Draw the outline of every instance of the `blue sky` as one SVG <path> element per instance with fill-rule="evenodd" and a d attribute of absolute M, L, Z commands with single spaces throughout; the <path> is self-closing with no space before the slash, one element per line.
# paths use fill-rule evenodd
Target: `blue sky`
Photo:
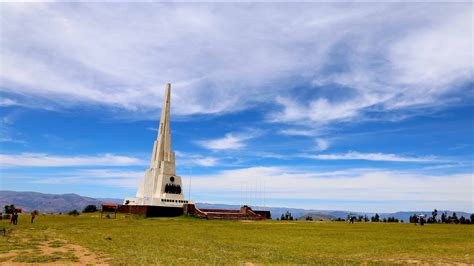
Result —
<path fill-rule="evenodd" d="M 335 4 L 310 3 L 300 4 L 161 4 L 155 3 L 125 4 L 2 4 L 0 23 L 0 187 L 6 190 L 72 193 L 95 197 L 132 197 L 150 159 L 157 127 L 165 84 L 172 83 L 172 121 L 173 147 L 177 154 L 177 172 L 184 178 L 186 197 L 191 176 L 191 199 L 207 202 L 365 211 L 389 211 L 439 208 L 473 211 L 473 167 L 474 137 L 472 4 L 381 4 L 369 3 Z"/>

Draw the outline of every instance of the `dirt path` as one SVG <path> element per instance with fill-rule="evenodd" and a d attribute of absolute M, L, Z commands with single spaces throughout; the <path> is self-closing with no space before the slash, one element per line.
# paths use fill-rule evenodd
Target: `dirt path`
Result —
<path fill-rule="evenodd" d="M 65 264 L 70 265 L 108 265 L 108 258 L 103 254 L 95 253 L 79 245 L 73 244 L 61 239 L 27 240 L 29 239 L 17 235 L 12 237 L 9 239 L 2 239 L 12 242 L 12 249 L 4 253 L 0 253 L 0 265 L 29 265 L 56 264 L 61 265 Z"/>

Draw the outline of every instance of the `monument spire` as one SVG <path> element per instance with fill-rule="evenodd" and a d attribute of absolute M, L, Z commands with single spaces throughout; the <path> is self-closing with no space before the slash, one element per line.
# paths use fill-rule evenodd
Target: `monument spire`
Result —
<path fill-rule="evenodd" d="M 161 162 L 163 161 L 170 162 L 174 161 L 174 155 L 172 151 L 171 142 L 170 116 L 170 106 L 171 84 L 168 83 L 166 86 L 165 92 L 161 114 L 160 123 L 157 135 L 157 139 L 155 140 L 150 167 L 153 168 L 161 168 Z"/>

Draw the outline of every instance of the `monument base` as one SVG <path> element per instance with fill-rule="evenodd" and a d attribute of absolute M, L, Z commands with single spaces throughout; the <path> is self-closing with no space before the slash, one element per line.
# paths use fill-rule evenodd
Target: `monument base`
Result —
<path fill-rule="evenodd" d="M 122 213 L 126 213 L 138 215 L 148 217 L 174 217 L 178 216 L 183 215 L 183 207 L 166 207 L 162 206 L 142 205 L 120 205 L 117 212 Z"/>

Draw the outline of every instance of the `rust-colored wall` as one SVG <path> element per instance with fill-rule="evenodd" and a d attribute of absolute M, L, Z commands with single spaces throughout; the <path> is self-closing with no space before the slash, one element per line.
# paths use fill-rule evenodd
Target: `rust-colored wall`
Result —
<path fill-rule="evenodd" d="M 193 204 L 185 204 L 184 209 L 185 214 L 207 219 L 212 219 L 235 220 L 263 220 L 270 216 L 270 212 L 266 211 L 262 211 L 256 212 L 252 211 L 250 207 L 244 206 L 239 210 L 234 210 L 212 209 L 199 209 Z"/>
<path fill-rule="evenodd" d="M 179 216 L 183 214 L 183 208 L 173 207 L 152 206 L 144 205 L 122 205 L 118 207 L 118 212 L 123 213 L 128 213 L 137 215 L 141 215 L 147 217 L 174 217 Z"/>

